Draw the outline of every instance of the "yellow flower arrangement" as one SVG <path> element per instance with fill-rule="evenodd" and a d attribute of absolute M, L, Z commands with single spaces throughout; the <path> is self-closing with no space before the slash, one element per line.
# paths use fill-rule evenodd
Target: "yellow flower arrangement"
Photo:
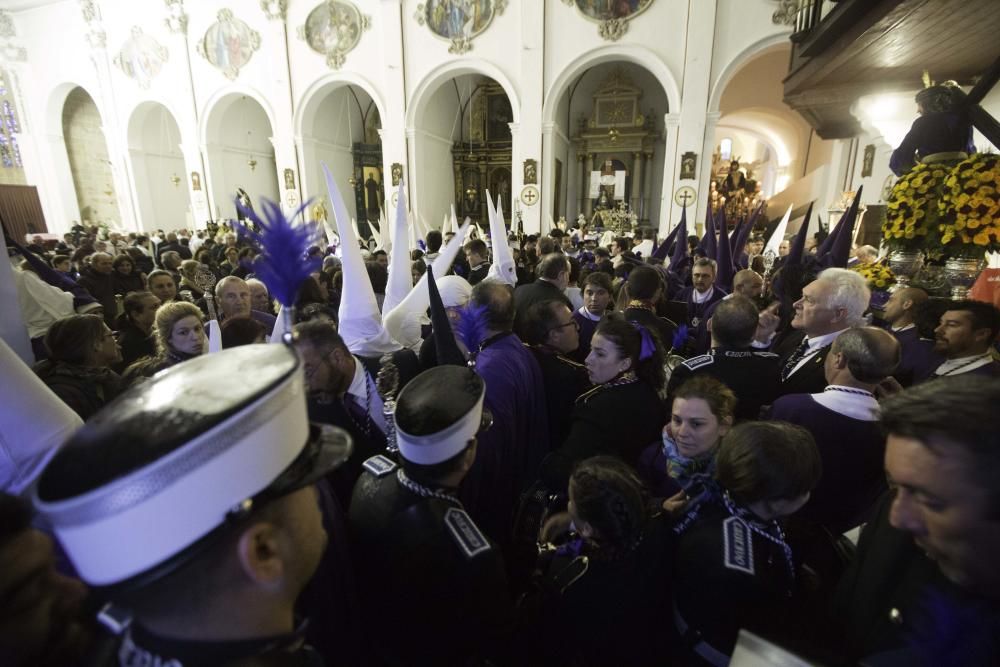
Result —
<path fill-rule="evenodd" d="M 882 226 L 884 245 L 893 250 L 905 251 L 924 250 L 937 244 L 939 208 L 937 201 L 943 193 L 948 173 L 946 166 L 939 164 L 921 164 L 915 166 L 897 181 L 887 201 L 886 216 Z"/>
<path fill-rule="evenodd" d="M 957 165 L 945 180 L 945 190 L 938 204 L 939 231 L 943 248 L 947 254 L 958 256 L 980 256 L 987 251 L 1000 251 L 1000 168 L 1000 156 L 988 154 L 975 154 Z"/>
<path fill-rule="evenodd" d="M 868 283 L 869 288 L 874 291 L 882 290 L 886 290 L 896 283 L 895 276 L 889 267 L 879 262 L 873 263 L 859 263 L 850 268 L 865 278 Z"/>

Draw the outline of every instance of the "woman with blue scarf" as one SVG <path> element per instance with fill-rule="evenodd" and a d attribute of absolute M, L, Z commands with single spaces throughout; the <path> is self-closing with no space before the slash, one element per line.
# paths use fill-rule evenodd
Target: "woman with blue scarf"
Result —
<path fill-rule="evenodd" d="M 732 426 L 737 399 L 734 393 L 725 385 L 713 377 L 701 375 L 692 378 L 679 387 L 675 393 L 668 422 L 662 431 L 662 442 L 647 448 L 642 457 L 640 472 L 652 491 L 654 497 L 667 498 L 663 508 L 669 511 L 678 511 L 691 499 L 699 496 L 707 483 L 711 482 L 717 450 L 722 439 Z"/>

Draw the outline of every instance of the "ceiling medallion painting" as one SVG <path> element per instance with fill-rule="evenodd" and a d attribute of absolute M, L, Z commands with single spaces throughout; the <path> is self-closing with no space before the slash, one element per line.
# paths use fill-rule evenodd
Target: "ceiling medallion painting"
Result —
<path fill-rule="evenodd" d="M 370 27 L 370 17 L 361 14 L 355 5 L 343 0 L 330 0 L 315 7 L 308 15 L 304 25 L 298 28 L 298 37 L 304 40 L 315 51 L 325 56 L 327 65 L 332 69 L 339 69 L 344 64 L 347 53 L 354 49 L 360 40 L 362 33 Z"/>
<path fill-rule="evenodd" d="M 624 35 L 627 30 L 628 22 L 645 10 L 652 4 L 653 0 L 562 0 L 567 5 L 574 4 L 585 17 L 599 23 L 598 32 L 602 38 L 609 41 L 616 41 Z"/>
<path fill-rule="evenodd" d="M 245 23 L 234 16 L 230 9 L 222 9 L 218 14 L 218 21 L 209 28 L 197 47 L 199 54 L 206 59 L 229 79 L 234 79 L 239 75 L 239 70 L 247 64 L 255 51 L 259 49 L 261 40 L 259 33 L 253 30 Z"/>
<path fill-rule="evenodd" d="M 153 78 L 157 77 L 168 57 L 168 51 L 149 35 L 144 34 L 140 27 L 134 26 L 131 32 L 131 36 L 124 44 L 114 59 L 114 63 L 123 71 L 125 75 L 133 80 L 143 89 L 148 88 Z"/>
<path fill-rule="evenodd" d="M 460 55 L 472 49 L 472 40 L 487 29 L 495 15 L 502 15 L 508 5 L 508 0 L 428 0 L 424 3 L 418 5 L 415 17 L 420 25 L 426 25 L 434 35 L 451 42 L 449 53 Z"/>

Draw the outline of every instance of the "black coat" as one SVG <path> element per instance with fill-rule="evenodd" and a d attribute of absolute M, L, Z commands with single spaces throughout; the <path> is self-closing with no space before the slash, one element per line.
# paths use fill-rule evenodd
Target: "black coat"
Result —
<path fill-rule="evenodd" d="M 361 610 L 372 652 L 389 665 L 423 665 L 480 664 L 474 661 L 506 651 L 503 643 L 512 629 L 513 611 L 501 556 L 494 543 L 482 534 L 455 499 L 424 498 L 400 485 L 394 465 L 385 458 L 367 464 L 355 488 L 348 519 L 361 591 Z"/>
<path fill-rule="evenodd" d="M 626 308 L 623 312 L 624 316 L 628 321 L 640 324 L 644 326 L 656 335 L 664 351 L 665 352 L 671 349 L 673 338 L 677 328 L 676 324 L 671 320 L 667 318 L 658 316 L 654 313 L 648 310 L 641 308 Z"/>
<path fill-rule="evenodd" d="M 829 639 L 830 653 L 854 664 L 865 657 L 879 655 L 880 661 L 865 662 L 871 665 L 909 667 L 916 665 L 1000 665 L 1000 602 L 977 596 L 975 591 L 963 591 L 945 579 L 936 563 L 928 558 L 914 543 L 912 536 L 891 526 L 889 518 L 894 492 L 884 494 L 861 534 L 855 559 L 837 588 L 831 622 L 839 632 Z"/>
<path fill-rule="evenodd" d="M 46 385 L 75 412 L 85 421 L 91 417 L 119 394 L 124 389 L 124 383 L 118 374 L 106 368 L 90 368 L 49 359 L 36 363 L 33 370 Z"/>
<path fill-rule="evenodd" d="M 825 374 L 825 360 L 833 344 L 821 348 L 793 373 L 780 383 L 778 395 L 822 392 L 827 385 Z M 804 331 L 795 331 L 787 336 L 771 350 L 779 355 L 779 373 L 805 336 Z"/>
<path fill-rule="evenodd" d="M 548 412 L 550 443 L 557 445 L 567 438 L 572 424 L 573 410 L 577 398 L 591 386 L 585 366 L 564 357 L 547 348 L 540 346 L 529 346 L 537 360 L 542 373 Z"/>
<path fill-rule="evenodd" d="M 672 405 L 672 398 L 677 389 L 687 380 L 698 375 L 706 375 L 717 379 L 731 389 L 739 400 L 734 414 L 737 419 L 754 420 L 759 418 L 761 407 L 772 403 L 779 392 L 779 359 L 776 354 L 763 351 L 713 349 L 708 354 L 690 358 L 673 369 L 668 385 L 668 406 Z"/>
<path fill-rule="evenodd" d="M 104 319 L 109 328 L 114 328 L 117 319 L 116 282 L 113 274 L 101 274 L 88 267 L 84 269 L 78 282 L 80 286 L 86 289 L 103 308 L 104 312 Z"/>
<path fill-rule="evenodd" d="M 655 390 L 643 381 L 637 381 L 629 384 L 611 386 L 601 385 L 580 396 L 575 403 L 570 433 L 560 448 L 547 457 L 543 464 L 541 478 L 552 491 L 565 492 L 571 472 L 577 463 L 593 456 L 604 455 L 617 456 L 633 467 L 637 466 L 642 452 L 646 446 L 662 437 L 662 428 L 666 424 L 667 412 Z"/>

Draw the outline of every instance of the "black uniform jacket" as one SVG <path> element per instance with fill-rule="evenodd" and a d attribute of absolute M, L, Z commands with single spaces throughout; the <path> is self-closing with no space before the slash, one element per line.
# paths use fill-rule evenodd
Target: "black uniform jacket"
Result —
<path fill-rule="evenodd" d="M 365 469 L 355 488 L 349 514 L 350 531 L 354 546 L 362 610 L 371 648 L 385 663 L 402 665 L 423 664 L 450 665 L 497 654 L 505 648 L 500 643 L 511 630 L 513 615 L 502 558 L 494 543 L 479 531 L 457 500 L 422 497 L 400 485 L 395 465 L 383 456 L 365 462 Z"/>
<path fill-rule="evenodd" d="M 668 407 L 671 403 L 673 395 L 685 381 L 697 375 L 707 375 L 720 381 L 732 390 L 738 399 L 735 415 L 737 419 L 755 420 L 759 418 L 761 406 L 771 404 L 778 394 L 780 381 L 778 355 L 766 351 L 727 349 L 716 348 L 706 354 L 690 358 L 673 369 L 668 385 Z"/>
<path fill-rule="evenodd" d="M 665 407 L 654 389 L 641 380 L 627 384 L 595 387 L 578 398 L 574 407 L 570 432 L 562 446 L 543 461 L 542 479 L 550 490 L 565 492 L 572 469 L 579 462 L 593 456 L 604 455 L 617 456 L 633 467 L 637 466 L 641 454 L 647 445 L 660 439 L 667 415 Z"/>

